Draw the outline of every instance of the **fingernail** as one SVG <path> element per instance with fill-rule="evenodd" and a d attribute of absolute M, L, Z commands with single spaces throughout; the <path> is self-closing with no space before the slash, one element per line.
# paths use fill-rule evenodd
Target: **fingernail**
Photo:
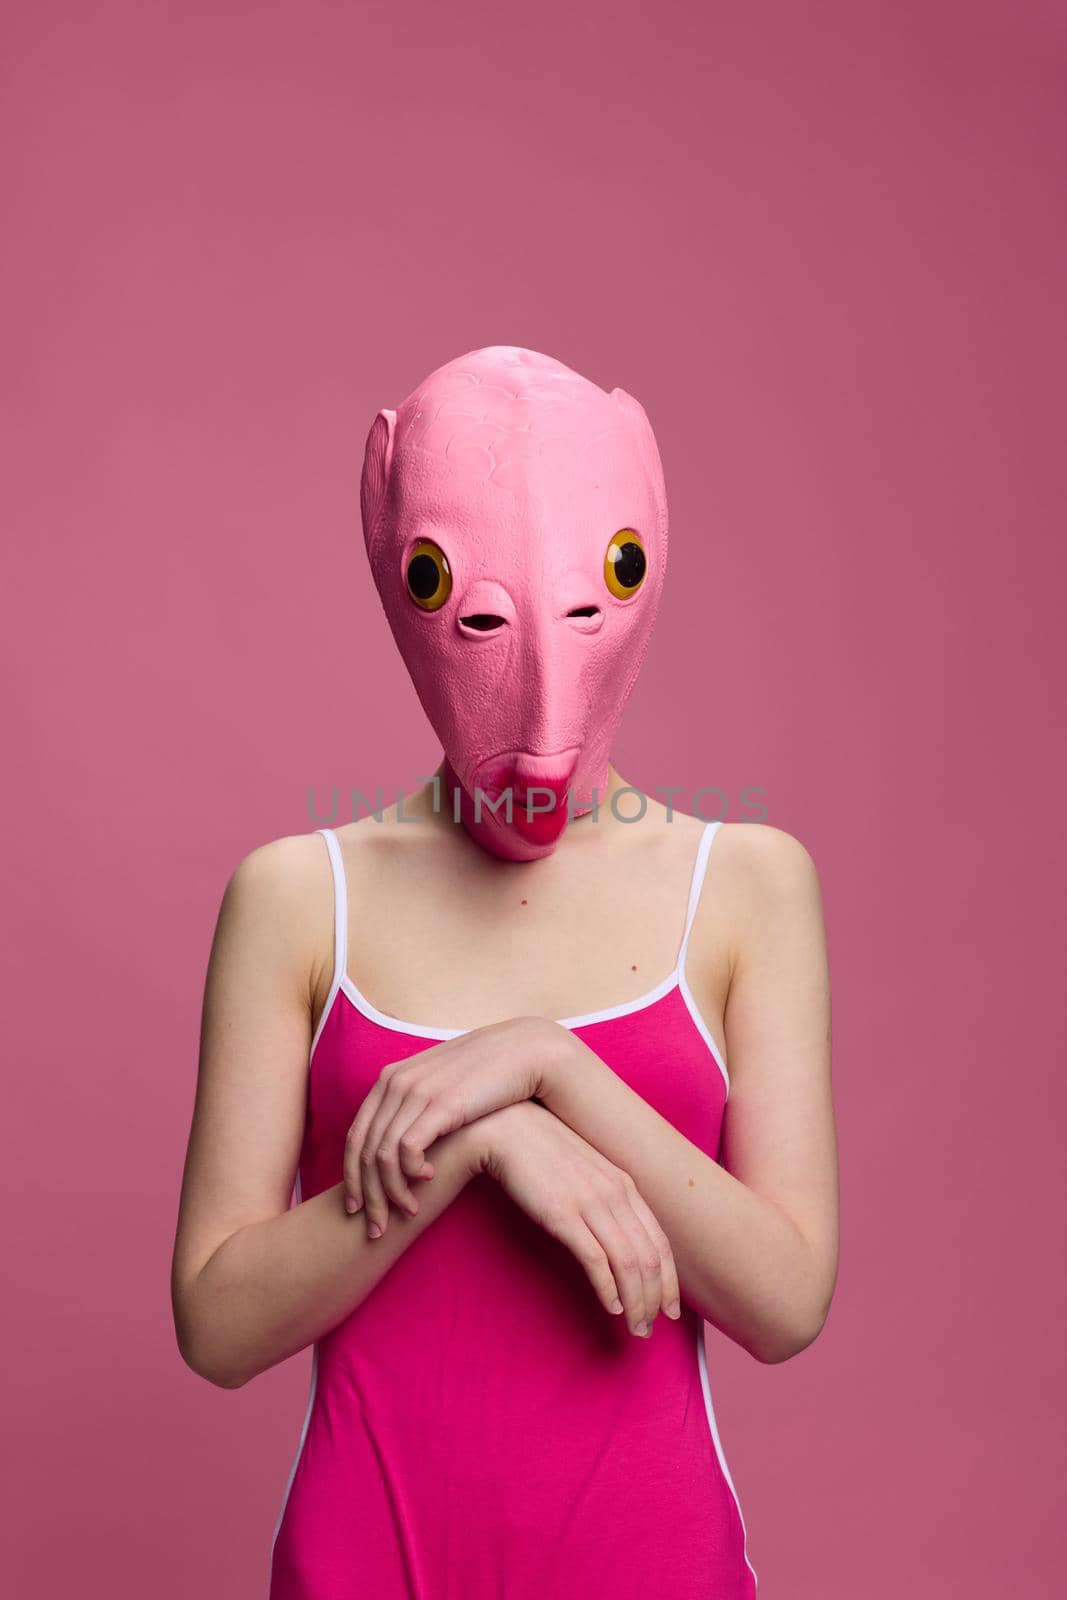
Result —
<path fill-rule="evenodd" d="M 370 1238 L 376 1238 L 380 1237 L 383 1231 L 381 1225 L 376 1222 L 372 1222 L 369 1226 L 368 1231 Z"/>
<path fill-rule="evenodd" d="M 346 1211 L 350 1214 L 354 1214 L 357 1209 L 357 1203 L 353 1196 L 345 1196 L 345 1205 Z"/>
<path fill-rule="evenodd" d="M 647 1322 L 643 1321 L 635 1325 L 634 1332 L 637 1336 L 644 1337 L 648 1334 L 649 1330 Z"/>
<path fill-rule="evenodd" d="M 623 1305 L 620 1299 L 616 1298 L 610 1305 L 609 1310 L 616 1315 L 623 1311 Z"/>
<path fill-rule="evenodd" d="M 673 1319 L 677 1319 L 680 1315 L 680 1302 L 676 1300 L 669 1303 L 665 1308 L 667 1315 Z"/>

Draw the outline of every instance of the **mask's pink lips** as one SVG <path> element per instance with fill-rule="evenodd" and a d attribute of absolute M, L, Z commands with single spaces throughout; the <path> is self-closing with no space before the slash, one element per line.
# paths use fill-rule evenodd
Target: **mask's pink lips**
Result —
<path fill-rule="evenodd" d="M 548 844 L 558 839 L 568 822 L 567 779 L 556 783 L 545 783 L 532 786 L 529 790 L 515 786 L 512 795 L 512 824 L 522 836 L 537 844 Z M 544 791 L 551 790 L 551 796 Z"/>
<path fill-rule="evenodd" d="M 498 823 L 509 826 L 507 792 L 511 794 L 510 825 L 534 845 L 551 845 L 562 833 L 569 819 L 568 794 L 577 760 L 577 751 L 568 751 L 554 758 L 530 757 L 523 754 L 486 764 L 476 782 L 497 808 L 492 813 Z M 549 770 L 550 758 L 555 770 Z"/>

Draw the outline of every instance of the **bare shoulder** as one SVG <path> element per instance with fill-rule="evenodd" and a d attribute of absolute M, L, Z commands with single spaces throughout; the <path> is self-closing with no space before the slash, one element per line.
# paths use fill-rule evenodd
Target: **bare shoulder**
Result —
<path fill-rule="evenodd" d="M 721 867 L 729 871 L 731 877 L 759 897 L 803 896 L 818 892 L 818 876 L 814 859 L 805 845 L 789 832 L 768 824 L 745 822 L 724 822 L 719 830 L 721 837 L 716 846 Z"/>
<path fill-rule="evenodd" d="M 227 882 L 219 915 L 220 930 L 229 928 L 240 937 L 240 944 L 250 955 L 270 947 L 275 955 L 284 958 L 296 976 L 313 986 L 322 963 L 329 960 L 332 937 L 332 876 L 325 844 L 318 832 L 282 836 L 253 847 L 235 866 Z"/>
<path fill-rule="evenodd" d="M 299 876 L 310 862 L 326 858 L 326 848 L 322 837 L 315 831 L 279 837 L 252 847 L 234 869 L 234 874 L 241 873 L 245 880 L 269 885 L 272 881 L 279 886 L 295 875 Z"/>
<path fill-rule="evenodd" d="M 824 935 L 821 887 L 815 860 L 803 842 L 785 830 L 763 823 L 733 822 L 723 824 L 714 845 L 717 899 L 728 915 L 735 962 L 760 949 L 768 949 L 788 935 L 821 945 Z"/>

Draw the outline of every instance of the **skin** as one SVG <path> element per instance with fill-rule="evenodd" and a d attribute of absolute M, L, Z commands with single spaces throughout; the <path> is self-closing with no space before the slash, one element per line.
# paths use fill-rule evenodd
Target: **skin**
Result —
<path fill-rule="evenodd" d="M 398 807 L 339 829 L 350 890 L 349 972 L 380 1010 L 411 1023 L 473 1030 L 386 1067 L 349 1128 L 343 1183 L 290 1207 L 302 1135 L 309 1046 L 332 979 L 332 881 L 322 840 L 314 834 L 287 837 L 253 850 L 235 870 L 223 897 L 205 985 L 199 1070 L 171 1274 L 178 1348 L 192 1369 L 222 1387 L 238 1387 L 325 1334 L 365 1299 L 399 1256 L 476 1175 L 485 1174 L 581 1261 L 589 1277 L 591 1314 L 622 1314 L 636 1336 L 651 1336 L 658 1312 L 677 1316 L 681 1298 L 762 1362 L 784 1361 L 811 1343 L 824 1324 L 837 1275 L 838 1183 L 830 1075 L 830 996 L 818 874 L 806 849 L 788 833 L 765 825 L 726 823 L 717 831 L 685 966 L 695 1002 L 731 1073 L 720 1167 L 631 1089 L 583 1042 L 553 1021 L 641 997 L 673 968 L 700 823 L 648 798 L 641 820 L 626 824 L 611 814 L 611 795 L 628 786 L 612 767 L 599 819 L 575 818 L 551 855 L 533 863 L 501 862 L 434 809 L 431 783 Z M 618 800 L 623 817 L 639 811 L 633 793 Z"/>

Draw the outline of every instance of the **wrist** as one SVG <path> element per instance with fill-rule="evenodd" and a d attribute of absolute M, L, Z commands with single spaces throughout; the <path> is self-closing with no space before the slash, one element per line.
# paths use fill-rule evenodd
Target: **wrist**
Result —
<path fill-rule="evenodd" d="M 531 1098 L 540 1099 L 542 1106 L 551 1106 L 553 1094 L 574 1071 L 574 1036 L 569 1029 L 543 1016 L 532 1020 L 536 1023 L 536 1036 L 534 1040 L 534 1086 Z"/>
<path fill-rule="evenodd" d="M 455 1143 L 464 1179 L 469 1179 L 487 1171 L 493 1148 L 493 1137 L 496 1125 L 494 1119 L 500 1115 L 499 1110 L 485 1114 L 455 1130 L 451 1136 Z"/>
<path fill-rule="evenodd" d="M 546 1105 L 560 1082 L 562 1074 L 573 1070 L 572 1060 L 574 1038 L 570 1031 L 555 1021 L 542 1016 L 533 1016 L 523 1020 L 530 1034 L 529 1047 L 532 1065 L 530 1074 L 531 1086 L 529 1098 L 536 1098 Z"/>

